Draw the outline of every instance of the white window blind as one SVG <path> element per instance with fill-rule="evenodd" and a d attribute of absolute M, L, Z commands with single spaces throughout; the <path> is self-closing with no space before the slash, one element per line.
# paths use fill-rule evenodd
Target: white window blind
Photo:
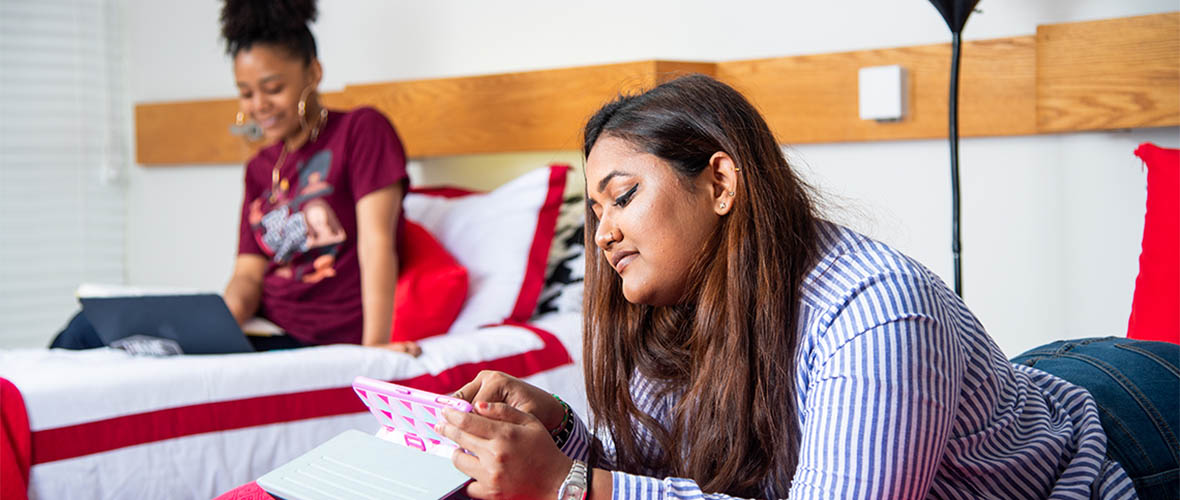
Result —
<path fill-rule="evenodd" d="M 127 162 L 128 113 L 122 67 L 123 48 L 119 0 L 0 0 L 0 348 L 45 346 L 78 308 L 74 292 L 80 282 L 122 283 L 124 276 L 125 171 Z"/>

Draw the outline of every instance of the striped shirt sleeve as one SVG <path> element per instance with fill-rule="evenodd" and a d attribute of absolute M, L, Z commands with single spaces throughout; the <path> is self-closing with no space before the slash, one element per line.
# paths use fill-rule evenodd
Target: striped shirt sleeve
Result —
<path fill-rule="evenodd" d="M 722 494 L 703 494 L 694 481 L 688 479 L 676 478 L 660 479 L 629 474 L 615 471 L 612 475 L 613 498 L 618 499 L 656 500 L 667 499 L 726 499 L 733 498 Z M 573 432 L 560 449 L 569 457 L 578 460 L 588 461 L 590 449 L 596 439 L 590 432 L 580 417 L 574 414 L 575 422 Z M 591 465 L 598 468 L 611 469 L 614 464 L 600 461 Z M 607 449 L 608 461 L 611 453 Z"/>
<path fill-rule="evenodd" d="M 572 414 L 575 421 L 572 432 L 561 447 L 561 451 L 571 459 L 589 462 L 589 454 L 590 448 L 593 443 L 593 437 L 580 417 L 575 413 Z"/>
<path fill-rule="evenodd" d="M 617 499 L 652 500 L 679 499 L 704 499 L 717 500 L 735 498 L 722 494 L 704 494 L 695 482 L 689 479 L 677 478 L 669 478 L 661 479 L 628 474 L 616 471 L 612 473 L 612 498 Z"/>

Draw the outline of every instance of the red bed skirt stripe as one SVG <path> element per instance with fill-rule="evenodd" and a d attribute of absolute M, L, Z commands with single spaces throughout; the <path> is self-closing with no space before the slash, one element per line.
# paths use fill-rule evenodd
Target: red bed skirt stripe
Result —
<path fill-rule="evenodd" d="M 30 436 L 26 410 L 22 396 L 16 386 L 6 379 L 0 377 L 0 500 L 27 500 L 27 496 L 31 450 Z"/>
<path fill-rule="evenodd" d="M 105 452 L 121 448 L 192 435 L 308 419 L 367 412 L 366 408 L 349 387 L 344 387 L 206 403 L 159 410 L 32 432 L 32 465 Z M 475 377 L 482 370 L 498 370 L 521 378 L 572 363 L 571 359 L 559 340 L 549 332 L 524 324 L 512 322 L 507 324 L 528 329 L 539 336 L 544 344 L 541 349 L 494 360 L 455 366 L 437 375 L 425 375 L 392 382 L 438 393 L 452 392 Z"/>

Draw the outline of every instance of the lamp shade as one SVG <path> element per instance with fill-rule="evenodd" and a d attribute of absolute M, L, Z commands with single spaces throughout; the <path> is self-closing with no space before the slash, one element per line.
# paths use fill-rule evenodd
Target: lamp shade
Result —
<path fill-rule="evenodd" d="M 930 0 L 945 20 L 949 28 L 952 33 L 961 33 L 968 17 L 980 0 Z"/>

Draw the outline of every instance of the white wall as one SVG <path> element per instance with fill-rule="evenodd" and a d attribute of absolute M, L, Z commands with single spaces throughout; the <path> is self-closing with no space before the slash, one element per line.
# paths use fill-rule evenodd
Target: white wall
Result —
<path fill-rule="evenodd" d="M 564 2 L 507 0 L 497 2 L 337 0 L 320 2 L 321 19 L 314 27 L 325 69 L 324 90 L 338 89 L 347 83 L 480 74 L 650 59 L 729 60 L 947 42 L 950 34 L 933 7 L 925 0 L 820 2 L 736 0 L 724 3 L 702 0 Z M 1056 338 L 1124 333 L 1136 268 L 1144 198 L 1144 173 L 1130 151 L 1142 140 L 1175 147 L 1180 140 L 1176 128 L 1031 137 L 966 139 L 961 143 L 965 298 L 1009 355 Z M 833 195 L 834 216 L 909 253 L 949 280 L 949 183 L 946 141 L 902 141 L 889 143 L 808 145 L 788 150 L 807 177 Z M 129 283 L 180 285 L 220 289 L 229 275 L 235 248 L 242 168 L 236 165 L 129 169 L 127 276 Z M 233 96 L 231 67 L 218 36 L 219 1 L 126 0 L 130 102 Z M 1176 10 L 1175 0 L 985 0 L 966 26 L 966 40 L 1033 34 L 1038 24 L 1109 18 Z M 574 151 L 548 154 L 502 155 L 438 159 L 412 164 L 411 175 L 421 183 L 478 172 L 477 188 L 503 180 L 486 175 L 488 164 L 540 165 L 552 160 L 581 162 Z"/>

